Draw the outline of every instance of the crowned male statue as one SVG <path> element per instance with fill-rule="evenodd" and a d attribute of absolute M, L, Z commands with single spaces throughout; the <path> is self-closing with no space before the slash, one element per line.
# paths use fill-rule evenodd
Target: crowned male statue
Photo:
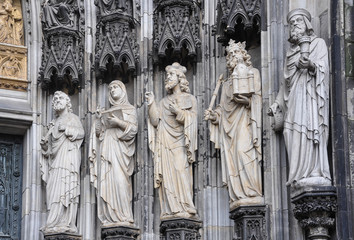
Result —
<path fill-rule="evenodd" d="M 172 218 L 195 218 L 197 214 L 193 201 L 193 185 L 192 164 L 195 160 L 195 151 L 197 147 L 197 102 L 195 97 L 189 93 L 189 84 L 185 75 L 187 69 L 178 63 L 174 63 L 166 67 L 167 77 L 165 81 L 165 88 L 168 94 L 158 103 L 155 102 L 153 93 L 148 91 L 145 95 L 148 103 L 149 123 L 149 146 L 154 154 L 154 186 L 159 189 L 159 193 L 161 210 L 161 220 Z"/>
<path fill-rule="evenodd" d="M 249 55 L 245 49 L 245 43 L 235 43 L 234 40 L 230 40 L 229 45 L 226 49 L 227 53 L 226 58 L 230 76 L 223 84 L 220 103 L 215 110 L 207 109 L 204 114 L 206 120 L 211 120 L 210 129 L 210 139 L 215 143 L 215 147 L 220 149 L 222 166 L 222 176 L 223 182 L 228 188 L 230 200 L 230 211 L 241 205 L 252 205 L 263 204 L 261 166 L 262 156 L 261 143 L 262 139 L 261 132 L 261 112 L 262 104 L 260 75 L 258 70 L 252 66 Z"/>
<path fill-rule="evenodd" d="M 287 150 L 289 163 L 289 176 L 287 185 L 299 186 L 314 185 L 331 185 L 331 180 L 328 161 L 327 146 L 329 130 L 329 73 L 328 54 L 327 47 L 324 40 L 315 36 L 311 23 L 311 15 L 307 10 L 299 8 L 293 10 L 288 14 L 287 18 L 290 34 L 289 41 L 291 45 L 289 50 L 286 55 L 284 70 L 284 82 L 282 83 L 274 104 L 271 105 L 268 114 L 272 116 L 278 111 L 284 112 L 284 127 L 283 134 Z"/>

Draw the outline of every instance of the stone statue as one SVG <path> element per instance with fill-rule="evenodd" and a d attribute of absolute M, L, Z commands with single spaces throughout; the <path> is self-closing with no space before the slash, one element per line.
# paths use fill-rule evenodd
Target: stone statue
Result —
<path fill-rule="evenodd" d="M 195 160 L 194 153 L 197 147 L 197 102 L 195 97 L 189 93 L 189 84 L 185 76 L 186 68 L 177 63 L 174 63 L 166 67 L 167 77 L 165 81 L 165 88 L 168 94 L 158 103 L 155 102 L 153 93 L 148 91 L 145 95 L 148 103 L 149 123 L 149 146 L 154 154 L 154 187 L 159 189 L 159 193 L 161 210 L 161 219 L 176 218 L 195 218 L 197 213 L 193 201 L 193 183 L 192 164 Z"/>
<path fill-rule="evenodd" d="M 58 27 L 59 26 L 72 28 L 74 25 L 74 19 L 73 4 L 75 0 L 46 0 L 43 5 L 43 13 L 42 20 L 44 25 L 48 28 Z"/>
<path fill-rule="evenodd" d="M 66 232 L 73 233 L 77 232 L 76 224 L 76 220 L 80 191 L 80 174 L 81 154 L 80 147 L 83 141 L 84 135 L 84 130 L 79 117 L 72 113 L 71 104 L 69 97 L 61 91 L 56 91 L 54 95 L 52 104 L 56 114 L 56 118 L 51 123 L 47 134 L 42 138 L 40 142 L 44 159 L 41 159 L 41 166 L 42 178 L 46 183 L 46 193 L 47 207 L 49 212 L 46 224 L 41 230 L 45 233 L 59 233 Z"/>
<path fill-rule="evenodd" d="M 311 17 L 310 13 L 304 9 L 295 9 L 288 14 L 287 19 L 289 24 L 290 36 L 289 40 L 291 47 L 287 53 L 284 68 L 284 81 L 281 86 L 274 104 L 271 105 L 268 114 L 272 116 L 278 111 L 284 111 L 284 120 L 283 133 L 288 155 L 289 163 L 289 176 L 287 185 L 303 186 L 304 185 L 331 185 L 331 179 L 330 175 L 327 151 L 327 146 L 329 130 L 329 73 L 328 54 L 327 47 L 324 40 L 316 36 L 310 23 Z"/>
<path fill-rule="evenodd" d="M 126 10 L 127 9 L 127 5 L 126 0 L 96 0 L 96 5 L 99 5 L 101 9 L 101 11 L 105 14 L 109 14 L 113 12 L 122 12 Z"/>
<path fill-rule="evenodd" d="M 22 16 L 21 9 L 14 6 L 13 5 L 13 0 L 4 0 L 2 4 L 0 4 L 0 43 L 5 43 L 17 45 L 23 45 L 22 41 L 23 39 L 23 21 Z"/>
<path fill-rule="evenodd" d="M 204 114 L 205 120 L 211 120 L 210 129 L 210 139 L 215 143 L 215 147 L 220 149 L 222 166 L 222 176 L 223 182 L 228 188 L 230 199 L 230 209 L 232 210 L 241 205 L 259 204 L 263 204 L 262 189 L 262 181 L 261 168 L 262 154 L 261 143 L 262 139 L 261 130 L 261 111 L 262 107 L 261 86 L 261 81 L 259 71 L 253 67 L 250 60 L 250 56 L 245 49 L 245 43 L 235 43 L 234 40 L 230 40 L 229 45 L 226 49 L 227 53 L 227 66 L 231 76 L 223 83 L 220 103 L 215 110 L 207 109 Z"/>
<path fill-rule="evenodd" d="M 122 225 L 132 225 L 134 222 L 132 208 L 132 199 L 133 195 L 132 190 L 131 176 L 134 169 L 135 138 L 138 128 L 137 115 L 135 107 L 128 102 L 127 94 L 125 86 L 121 81 L 116 80 L 109 83 L 109 100 L 111 107 L 107 110 L 98 110 L 98 117 L 91 133 L 90 148 L 90 169 L 91 181 L 98 192 L 99 197 L 98 202 L 98 215 L 103 227 L 110 227 Z M 96 137 L 98 137 L 100 148 L 100 162 L 97 164 L 96 153 Z"/>

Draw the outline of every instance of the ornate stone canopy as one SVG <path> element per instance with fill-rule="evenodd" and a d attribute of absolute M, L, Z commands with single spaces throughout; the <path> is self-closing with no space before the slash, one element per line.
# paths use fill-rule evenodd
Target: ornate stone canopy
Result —
<path fill-rule="evenodd" d="M 95 61 L 96 71 L 96 76 L 101 79 L 107 82 L 120 77 L 124 82 L 128 82 L 131 75 L 136 75 L 137 66 L 139 61 L 138 47 L 135 30 L 135 21 L 133 17 L 133 6 L 132 1 L 106 1 L 98 0 L 94 2 L 98 9 L 97 14 L 96 49 Z"/>
<path fill-rule="evenodd" d="M 176 0 L 161 0 L 156 2 L 156 6 L 154 14 L 154 41 L 155 61 L 167 65 L 175 61 L 178 61 L 185 65 L 188 60 L 192 62 L 196 61 L 198 51 L 199 51 L 201 44 L 199 37 L 199 6 L 196 1 Z"/>
<path fill-rule="evenodd" d="M 217 18 L 217 24 L 216 22 L 214 33 L 216 33 L 218 42 L 220 42 L 224 45 L 226 45 L 230 39 L 234 39 L 236 42 L 241 41 L 247 41 L 247 48 L 253 45 L 259 45 L 260 39 L 261 11 L 261 0 L 219 0 L 217 10 L 218 11 Z"/>

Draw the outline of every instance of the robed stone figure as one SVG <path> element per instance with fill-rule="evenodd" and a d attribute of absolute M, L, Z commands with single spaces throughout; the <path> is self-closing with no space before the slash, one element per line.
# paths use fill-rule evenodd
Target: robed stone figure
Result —
<path fill-rule="evenodd" d="M 153 153 L 154 163 L 154 187 L 158 188 L 159 192 L 161 211 L 161 219 L 176 218 L 191 218 L 196 217 L 197 212 L 193 202 L 193 185 L 192 164 L 195 160 L 195 151 L 197 147 L 197 102 L 195 97 L 189 93 L 189 84 L 185 75 L 187 69 L 178 63 L 174 63 L 166 67 L 167 77 L 165 81 L 165 88 L 168 94 L 159 103 L 155 103 L 153 92 L 146 92 L 146 98 L 148 103 L 149 123 L 149 146 Z"/>
<path fill-rule="evenodd" d="M 226 59 L 230 77 L 223 83 L 221 92 L 220 103 L 215 110 L 206 110 L 204 114 L 206 120 L 211 120 L 210 129 L 210 138 L 215 144 L 215 148 L 220 149 L 223 182 L 228 188 L 230 200 L 230 209 L 232 210 L 241 205 L 263 204 L 261 166 L 262 156 L 261 143 L 262 139 L 261 132 L 261 111 L 262 107 L 261 86 L 261 81 L 259 71 L 251 65 L 251 58 L 245 49 L 245 43 L 235 43 L 234 40 L 230 40 L 229 45 L 226 49 L 227 53 Z"/>
<path fill-rule="evenodd" d="M 287 184 L 295 186 L 314 185 L 331 185 L 331 180 L 329 168 L 327 149 L 329 130 L 329 73 L 328 54 L 327 47 L 324 40 L 316 36 L 310 23 L 311 17 L 310 13 L 304 9 L 295 9 L 288 14 L 287 19 L 289 26 L 290 36 L 289 41 L 291 45 L 286 55 L 284 70 L 284 78 L 274 104 L 269 108 L 269 115 L 274 115 L 277 111 L 282 110 L 284 114 L 284 128 L 283 133 L 288 155 L 289 165 L 289 176 Z"/>
<path fill-rule="evenodd" d="M 80 189 L 80 174 L 81 154 L 80 147 L 83 141 L 84 135 L 84 130 L 79 117 L 72 113 L 70 98 L 64 92 L 58 91 L 54 95 L 52 104 L 56 114 L 56 118 L 51 123 L 47 134 L 42 139 L 40 143 L 41 145 L 44 158 L 41 159 L 41 166 L 42 178 L 46 183 L 46 196 L 48 212 L 48 217 L 45 225 L 41 230 L 45 233 L 60 233 L 64 232 L 77 233 L 76 223 L 76 219 L 79 201 Z"/>
<path fill-rule="evenodd" d="M 98 196 L 98 217 L 102 223 L 102 227 L 110 227 L 124 225 L 133 225 L 132 199 L 133 195 L 131 178 L 134 168 L 135 138 L 138 128 L 137 115 L 135 107 L 129 103 L 125 86 L 120 80 L 114 80 L 108 85 L 109 93 L 109 102 L 111 106 L 108 110 L 98 110 L 98 118 L 95 123 L 91 132 L 90 147 L 90 171 L 91 181 L 97 190 Z"/>

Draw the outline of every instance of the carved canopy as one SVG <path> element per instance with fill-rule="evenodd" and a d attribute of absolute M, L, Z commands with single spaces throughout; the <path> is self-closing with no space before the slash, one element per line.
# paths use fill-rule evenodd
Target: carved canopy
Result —
<path fill-rule="evenodd" d="M 68 89 L 67 90 L 69 94 L 73 94 L 83 86 L 81 82 L 83 71 L 83 57 L 84 15 L 83 0 L 65 0 L 57 3 L 57 1 L 49 0 L 42 5 L 42 31 L 44 36 L 43 47 L 42 62 L 40 70 L 40 76 L 39 80 L 43 89 L 49 90 L 51 92 L 58 90 Z"/>
<path fill-rule="evenodd" d="M 198 49 L 200 48 L 201 42 L 199 38 L 199 7 L 196 1 L 186 0 L 160 0 L 156 2 L 156 6 L 154 14 L 154 41 L 155 57 L 161 62 L 170 63 L 165 61 L 167 57 L 171 62 L 176 61 L 181 62 L 181 58 L 186 57 L 196 60 Z M 184 54 L 183 50 L 187 50 L 187 54 Z"/>
<path fill-rule="evenodd" d="M 230 39 L 234 39 L 236 42 L 241 41 L 246 41 L 248 48 L 251 45 L 258 45 L 260 40 L 261 9 L 261 0 L 219 0 L 217 10 L 218 11 L 217 18 L 216 28 L 217 40 L 226 46 Z"/>
<path fill-rule="evenodd" d="M 121 78 L 124 83 L 128 81 L 127 76 L 130 73 L 136 74 L 137 66 L 139 58 L 137 41 L 134 27 L 135 27 L 133 15 L 133 6 L 132 1 L 120 0 L 96 0 L 95 3 L 98 9 L 97 14 L 96 48 L 95 62 L 96 68 L 96 76 L 108 82 L 117 78 Z"/>

